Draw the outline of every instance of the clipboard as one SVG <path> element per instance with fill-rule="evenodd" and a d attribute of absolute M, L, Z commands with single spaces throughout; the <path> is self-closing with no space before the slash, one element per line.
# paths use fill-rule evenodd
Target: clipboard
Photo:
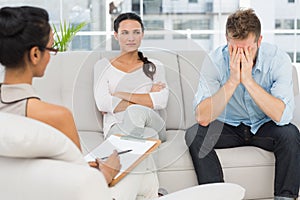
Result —
<path fill-rule="evenodd" d="M 97 147 L 84 157 L 87 162 L 91 161 L 95 161 L 95 158 L 100 158 L 109 156 L 114 150 L 120 151 L 129 150 L 133 150 L 129 152 L 124 154 L 120 154 L 120 161 L 122 166 L 119 173 L 113 179 L 109 186 L 113 186 L 117 184 L 123 178 L 129 173 L 142 161 L 162 143 L 159 139 L 151 139 L 153 138 L 145 139 L 135 138 L 128 136 L 119 134 L 117 135 L 112 135 Z"/>

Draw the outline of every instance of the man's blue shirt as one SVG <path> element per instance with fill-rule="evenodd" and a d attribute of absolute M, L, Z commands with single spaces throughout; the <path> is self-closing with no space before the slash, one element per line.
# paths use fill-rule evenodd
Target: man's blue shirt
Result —
<path fill-rule="evenodd" d="M 262 43 L 258 51 L 258 54 L 255 65 L 252 71 L 252 75 L 255 81 L 266 91 L 275 97 L 280 99 L 285 103 L 285 108 L 282 116 L 280 122 L 276 122 L 277 125 L 284 125 L 289 123 L 292 119 L 294 107 L 294 100 L 292 74 L 292 65 L 289 56 L 284 52 L 274 45 Z M 240 84 L 235 91 L 225 109 L 217 119 L 225 123 L 235 126 L 237 126 L 242 123 L 251 127 L 251 132 L 255 134 L 261 125 L 271 120 L 268 116 L 264 114 L 260 108 L 258 107 L 242 84 Z M 194 101 L 194 110 L 200 102 L 216 93 L 226 82 L 229 78 L 230 74 L 229 60 L 228 45 L 220 47 L 210 54 L 211 61 L 206 61 L 201 70 L 201 75 L 197 92 Z"/>

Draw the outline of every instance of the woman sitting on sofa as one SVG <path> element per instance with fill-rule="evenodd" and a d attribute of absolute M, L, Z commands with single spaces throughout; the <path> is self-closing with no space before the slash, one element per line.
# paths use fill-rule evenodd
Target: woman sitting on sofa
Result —
<path fill-rule="evenodd" d="M 94 67 L 94 96 L 96 104 L 100 112 L 104 115 L 103 122 L 104 135 L 106 138 L 113 134 L 119 133 L 139 138 L 158 138 L 165 142 L 165 122 L 155 110 L 164 109 L 167 103 L 169 93 L 165 78 L 165 74 L 163 65 L 157 61 L 150 62 L 138 49 L 144 34 L 144 27 L 141 18 L 134 13 L 122 13 L 114 21 L 114 37 L 119 43 L 121 51 L 117 57 L 110 60 L 104 58 L 98 61 Z M 158 191 L 158 181 L 155 164 L 150 155 L 146 160 L 142 162 L 143 167 L 140 168 L 147 178 L 144 184 L 140 184 L 140 191 L 145 191 L 150 189 L 157 192 L 152 195 L 154 198 Z M 135 170 L 134 173 L 140 173 Z"/>
<path fill-rule="evenodd" d="M 114 21 L 114 37 L 118 42 L 121 50 L 120 55 L 110 60 L 104 58 L 97 62 L 94 68 L 94 95 L 97 107 L 104 114 L 103 125 L 105 138 L 112 134 L 119 133 L 141 138 L 148 138 L 153 137 L 165 141 L 165 122 L 156 111 L 166 108 L 169 93 L 165 77 L 165 72 L 162 63 L 156 60 L 149 61 L 138 48 L 139 48 L 144 35 L 144 26 L 140 17 L 134 13 L 122 13 Z"/>
<path fill-rule="evenodd" d="M 0 9 L 0 62 L 5 68 L 4 82 L 0 84 L 0 111 L 28 117 L 45 123 L 59 130 L 72 140 L 80 150 L 80 142 L 79 138 L 72 114 L 67 108 L 41 101 L 35 92 L 32 86 L 32 81 L 34 77 L 42 77 L 50 58 L 50 53 L 57 54 L 57 49 L 52 48 L 53 44 L 53 34 L 50 26 L 48 22 L 48 14 L 44 9 L 33 7 L 23 6 L 25 7 L 5 7 Z M 120 159 L 115 151 L 105 162 L 99 161 L 99 168 L 106 178 L 107 183 L 111 182 L 113 177 L 119 172 L 120 166 Z"/>

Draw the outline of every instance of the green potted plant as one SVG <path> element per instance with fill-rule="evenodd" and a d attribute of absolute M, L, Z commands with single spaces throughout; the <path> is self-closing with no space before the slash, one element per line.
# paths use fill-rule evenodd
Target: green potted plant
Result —
<path fill-rule="evenodd" d="M 60 50 L 58 51 L 67 51 L 68 48 L 70 43 L 78 31 L 79 31 L 87 24 L 86 22 L 82 22 L 76 25 L 71 24 L 65 21 L 62 21 L 59 26 L 59 31 L 53 24 L 54 40 L 54 46 Z"/>

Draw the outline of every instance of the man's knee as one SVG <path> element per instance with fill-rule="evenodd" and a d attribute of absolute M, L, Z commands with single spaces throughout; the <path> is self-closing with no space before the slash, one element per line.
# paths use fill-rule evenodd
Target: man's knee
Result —
<path fill-rule="evenodd" d="M 202 144 L 205 137 L 205 135 L 207 131 L 207 127 L 204 127 L 196 123 L 197 124 L 195 124 L 186 130 L 185 136 L 185 140 L 186 144 L 189 148 L 193 145 L 200 146 Z"/>
<path fill-rule="evenodd" d="M 187 146 L 190 147 L 190 146 L 194 139 L 197 133 L 198 128 L 198 124 L 194 124 L 194 125 L 187 129 L 185 133 L 185 141 Z"/>
<path fill-rule="evenodd" d="M 277 134 L 279 138 L 279 141 L 286 143 L 288 145 L 292 145 L 294 144 L 299 147 L 300 145 L 300 134 L 298 129 L 295 125 L 291 124 L 288 124 L 288 125 L 280 127 L 280 128 L 276 130 L 275 134 Z"/>

